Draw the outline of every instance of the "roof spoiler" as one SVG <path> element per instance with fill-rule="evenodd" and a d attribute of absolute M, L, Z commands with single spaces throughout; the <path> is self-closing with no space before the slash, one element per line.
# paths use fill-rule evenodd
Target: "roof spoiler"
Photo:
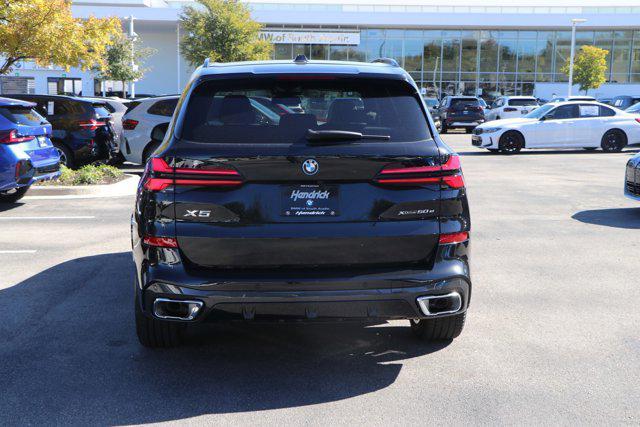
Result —
<path fill-rule="evenodd" d="M 397 61 L 391 58 L 377 58 L 370 62 L 375 63 L 381 63 L 389 65 L 395 67 L 399 67 L 399 65 Z"/>

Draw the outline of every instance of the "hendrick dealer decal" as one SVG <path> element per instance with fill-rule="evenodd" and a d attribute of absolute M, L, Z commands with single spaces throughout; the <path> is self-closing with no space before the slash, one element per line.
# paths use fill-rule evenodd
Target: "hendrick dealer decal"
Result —
<path fill-rule="evenodd" d="M 291 186 L 283 188 L 282 197 L 282 215 L 287 216 L 334 216 L 338 215 L 338 207 L 339 199 L 337 186 L 300 185 L 298 186 Z"/>

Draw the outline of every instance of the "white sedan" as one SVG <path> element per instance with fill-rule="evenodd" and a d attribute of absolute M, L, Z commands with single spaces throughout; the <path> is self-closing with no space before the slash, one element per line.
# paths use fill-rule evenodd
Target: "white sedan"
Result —
<path fill-rule="evenodd" d="M 544 105 L 521 118 L 497 120 L 481 124 L 474 129 L 471 143 L 475 146 L 505 153 L 516 153 L 525 148 L 583 148 L 589 150 L 600 148 L 606 152 L 619 152 L 627 145 L 640 143 L 640 119 L 639 117 L 601 103 L 572 101 Z"/>

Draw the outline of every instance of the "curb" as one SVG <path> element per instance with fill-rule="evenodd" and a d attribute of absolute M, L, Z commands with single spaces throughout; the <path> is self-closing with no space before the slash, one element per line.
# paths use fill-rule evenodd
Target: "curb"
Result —
<path fill-rule="evenodd" d="M 127 174 L 127 178 L 114 184 L 100 185 L 64 186 L 32 186 L 28 194 L 24 199 L 40 199 L 85 198 L 94 198 L 115 197 L 130 196 L 136 193 L 138 184 L 140 177 L 136 175 Z"/>

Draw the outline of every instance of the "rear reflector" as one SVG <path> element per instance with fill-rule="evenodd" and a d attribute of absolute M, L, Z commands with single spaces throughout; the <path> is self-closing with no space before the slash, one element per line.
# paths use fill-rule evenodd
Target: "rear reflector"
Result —
<path fill-rule="evenodd" d="M 450 155 L 445 164 L 435 166 L 398 167 L 394 166 L 388 166 L 382 169 L 374 180 L 377 184 L 395 185 L 441 184 L 455 189 L 464 187 L 465 185 L 461 169 L 460 158 L 456 155 Z"/>
<path fill-rule="evenodd" d="M 165 237 L 145 236 L 143 240 L 144 244 L 151 246 L 157 247 L 172 248 L 177 248 L 178 246 L 177 239 L 169 237 Z"/>
<path fill-rule="evenodd" d="M 635 118 L 635 121 L 639 123 L 640 123 L 640 118 Z"/>
<path fill-rule="evenodd" d="M 439 244 L 454 244 L 463 242 L 469 239 L 469 232 L 458 232 L 456 233 L 451 233 L 441 234 L 439 237 Z"/>

